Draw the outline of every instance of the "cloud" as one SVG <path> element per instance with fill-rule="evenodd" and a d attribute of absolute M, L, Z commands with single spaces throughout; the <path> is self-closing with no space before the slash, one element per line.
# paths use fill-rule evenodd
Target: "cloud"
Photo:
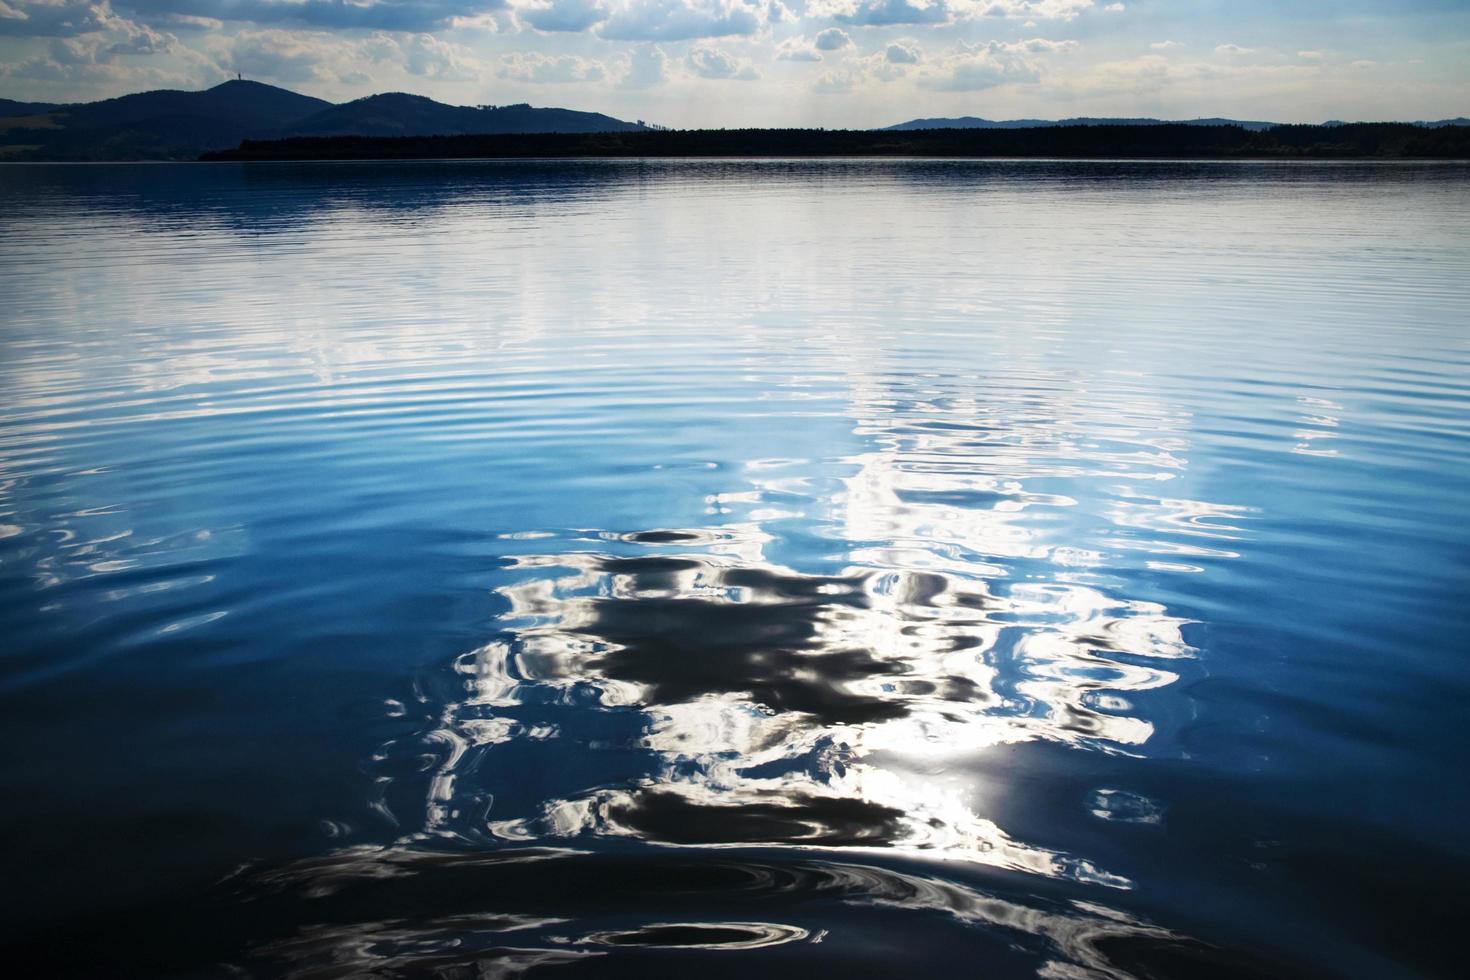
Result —
<path fill-rule="evenodd" d="M 153 22 L 177 15 L 208 18 L 228 22 L 243 22 L 269 26 L 296 25 L 319 29 L 347 29 L 419 32 L 452 26 L 455 22 L 508 8 L 507 0 L 128 0 L 126 7 L 141 20 Z"/>
<path fill-rule="evenodd" d="M 1151 49 L 1157 51 L 1162 51 L 1175 49 L 1184 47 L 1184 43 L 1171 40 L 1163 40 L 1165 41 L 1154 42 L 1149 45 Z"/>
<path fill-rule="evenodd" d="M 606 71 L 602 63 L 571 55 L 554 56 L 537 53 L 516 53 L 503 55 L 497 75 L 502 78 L 541 84 L 557 84 L 602 81 L 606 76 Z"/>
<path fill-rule="evenodd" d="M 71 91 L 101 88 L 106 91 L 191 87 L 215 84 L 226 77 L 223 71 L 207 59 L 186 57 L 186 68 L 181 71 L 166 70 L 116 57 L 88 60 L 61 62 L 52 57 L 53 51 L 16 62 L 0 63 L 0 80 L 43 85 L 54 91 Z"/>
<path fill-rule="evenodd" d="M 1305 50 L 1297 52 L 1297 56 L 1303 60 L 1314 61 L 1322 61 L 1325 57 L 1325 52 L 1320 50 Z"/>
<path fill-rule="evenodd" d="M 222 21 L 214 18 L 196 16 L 185 14 L 167 14 L 158 22 L 165 23 L 174 29 L 186 31 L 217 31 L 222 29 L 224 25 Z"/>
<path fill-rule="evenodd" d="M 0 36 L 41 37 L 69 37 L 112 29 L 123 20 L 115 15 L 107 1 L 83 0 L 3 0 L 0 4 Z"/>
<path fill-rule="evenodd" d="M 620 80 L 621 85 L 628 88 L 645 88 L 661 84 L 669 78 L 669 59 L 658 45 L 649 44 L 635 48 L 629 57 L 627 67 Z"/>
<path fill-rule="evenodd" d="M 549 0 L 529 6 L 517 6 L 516 17 L 542 32 L 582 32 L 608 19 L 609 11 L 604 0 Z"/>
<path fill-rule="evenodd" d="M 481 66 L 477 57 L 465 46 L 441 40 L 429 33 L 389 38 L 385 35 L 378 35 L 379 41 L 395 43 L 398 50 L 396 59 L 391 57 L 387 60 L 397 60 L 410 75 L 442 79 L 473 80 L 481 76 Z"/>
<path fill-rule="evenodd" d="M 866 75 L 862 69 L 849 67 L 827 71 L 818 76 L 812 87 L 814 91 L 823 94 L 840 94 L 849 92 L 865 79 Z"/>
<path fill-rule="evenodd" d="M 598 32 L 603 39 L 614 40 L 674 41 L 729 36 L 746 36 L 754 34 L 762 27 L 770 8 L 750 5 L 740 0 L 626 0 L 611 13 Z"/>
<path fill-rule="evenodd" d="M 292 83 L 336 80 L 344 74 L 343 66 L 353 60 L 339 41 L 329 35 L 309 34 L 277 29 L 267 29 L 258 31 L 246 31 L 222 41 L 219 52 L 220 64 L 230 71 Z"/>
<path fill-rule="evenodd" d="M 76 19 L 62 24 L 52 21 L 53 26 L 59 26 L 63 32 L 50 35 L 46 58 L 40 59 L 62 66 L 97 65 L 108 63 L 121 56 L 153 56 L 167 54 L 180 49 L 178 37 L 115 15 L 106 4 L 88 5 L 83 9 L 64 3 L 49 5 L 55 9 L 71 9 L 81 15 Z M 30 11 L 16 11 L 27 21 L 38 5 L 31 5 Z M 71 30 L 82 27 L 86 30 Z"/>
<path fill-rule="evenodd" d="M 686 60 L 688 67 L 698 76 L 709 79 L 755 80 L 760 77 L 754 68 L 742 59 L 737 58 L 717 48 L 701 46 L 691 50 Z"/>
<path fill-rule="evenodd" d="M 1323 90 L 1344 91 L 1354 78 L 1347 69 L 1314 62 L 1263 63 L 1248 61 L 1224 61 L 1206 58 L 1183 60 L 1148 54 L 1129 60 L 1100 63 L 1054 87 L 1057 94 L 1069 98 L 1137 98 L 1143 96 L 1164 96 L 1185 108 L 1181 111 L 1198 114 L 1225 89 L 1232 93 L 1232 99 L 1264 99 L 1273 109 L 1228 109 L 1211 113 L 1239 115 L 1258 112 L 1261 118 L 1272 118 L 1279 109 L 1282 93 L 1301 92 L 1316 98 Z"/>
<path fill-rule="evenodd" d="M 819 32 L 813 39 L 813 46 L 820 51 L 833 51 L 846 47 L 852 43 L 851 38 L 847 33 L 839 28 L 833 27 Z"/>
<path fill-rule="evenodd" d="M 217 83 L 227 77 L 215 60 L 180 43 L 176 36 L 116 14 L 107 3 L 78 3 L 67 0 L 28 3 L 23 0 L 0 0 L 5 12 L 0 15 L 0 32 L 18 25 L 31 31 L 32 45 L 46 38 L 44 46 L 30 57 L 0 64 L 0 79 L 10 82 L 33 83 L 69 99 L 84 92 L 84 99 L 149 88 L 190 88 Z M 165 67 L 152 63 L 161 56 L 169 56 Z"/>
<path fill-rule="evenodd" d="M 829 17 L 842 23 L 863 26 L 934 24 L 947 22 L 951 17 L 946 0 L 832 0 L 829 3 L 809 5 L 809 13 Z"/>
<path fill-rule="evenodd" d="M 975 5 L 978 16 L 1033 20 L 1057 20 L 1070 21 L 1094 6 L 1094 0 L 980 0 Z"/>
<path fill-rule="evenodd" d="M 809 17 L 822 17 L 857 26 L 876 26 L 938 24 L 977 18 L 993 18 L 1070 21 L 1095 6 L 1095 0 L 809 0 L 806 11 Z"/>
<path fill-rule="evenodd" d="M 1214 50 L 1217 54 L 1229 56 L 1235 56 L 1253 53 L 1255 49 L 1243 47 L 1239 45 L 1231 43 L 1218 45 Z"/>
<path fill-rule="evenodd" d="M 776 46 L 776 58 L 780 60 L 806 62 L 822 62 L 824 52 L 837 51 L 852 45 L 852 39 L 847 33 L 839 28 L 832 27 L 818 32 L 810 42 L 800 37 L 789 38 Z"/>
<path fill-rule="evenodd" d="M 935 62 L 920 74 L 920 84 L 927 88 L 943 91 L 979 91 L 1009 84 L 1035 83 L 1042 78 L 1042 65 L 1037 56 L 1068 51 L 1076 47 L 1076 42 L 1032 39 L 1013 43 L 993 42 L 972 45 L 961 42 L 954 51 Z"/>
<path fill-rule="evenodd" d="M 126 36 L 107 45 L 103 50 L 109 55 L 132 55 L 141 56 L 166 54 L 175 50 L 178 45 L 178 38 L 171 34 L 161 33 L 143 25 L 130 25 L 131 29 Z"/>
<path fill-rule="evenodd" d="M 917 64 L 921 58 L 920 50 L 911 42 L 893 42 L 888 45 L 884 53 L 884 57 L 887 62 L 894 64 Z"/>
<path fill-rule="evenodd" d="M 801 62 L 821 62 L 823 58 L 822 54 L 802 38 L 790 38 L 777 45 L 776 52 L 777 60 Z"/>
<path fill-rule="evenodd" d="M 839 67 L 823 72 L 813 80 L 813 91 L 822 94 L 844 93 L 913 77 L 916 67 L 924 61 L 924 54 L 917 41 L 910 38 L 900 38 L 871 53 L 860 57 L 850 57 Z"/>
<path fill-rule="evenodd" d="M 1123 12 L 1127 9 L 1124 4 L 1120 2 L 1115 2 L 1109 4 L 1102 9 L 1106 12 L 1113 13 L 1119 13 Z"/>
<path fill-rule="evenodd" d="M 1071 51 L 1079 47 L 1079 42 L 1072 40 L 1064 40 L 1060 41 L 1038 38 L 1034 38 L 1007 45 L 1000 45 L 1000 47 L 1012 50 L 1022 50 L 1034 54 L 1058 53 Z"/>
<path fill-rule="evenodd" d="M 429 35 L 376 32 L 365 37 L 345 38 L 332 33 L 268 28 L 209 38 L 204 49 L 227 71 L 289 84 L 308 82 L 362 86 L 382 77 L 384 67 L 395 67 L 408 75 L 439 80 L 474 81 L 484 76 L 484 67 L 470 49 Z"/>

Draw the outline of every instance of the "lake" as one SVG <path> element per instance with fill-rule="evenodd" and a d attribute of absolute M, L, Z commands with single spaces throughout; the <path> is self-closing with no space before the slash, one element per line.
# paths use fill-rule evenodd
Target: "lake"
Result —
<path fill-rule="evenodd" d="M 6 166 L 0 169 L 0 681 L 6 946 L 62 975 L 392 977 L 542 975 L 1172 977 L 1461 976 L 1470 811 L 1465 710 L 1470 693 L 1470 169 L 1465 164 L 594 160 L 386 164 Z"/>

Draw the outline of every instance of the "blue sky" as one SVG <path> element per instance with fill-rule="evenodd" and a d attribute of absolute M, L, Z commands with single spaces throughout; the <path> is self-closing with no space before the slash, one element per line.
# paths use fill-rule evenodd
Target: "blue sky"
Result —
<path fill-rule="evenodd" d="M 0 97 L 61 101 L 98 98 L 157 87 L 199 88 L 236 74 L 335 100 L 400 89 L 462 104 L 526 102 L 582 108 L 678 126 L 800 125 L 875 126 L 917 116 L 1058 117 L 1081 115 L 1225 116 L 1285 121 L 1470 116 L 1470 0 L 1121 0 L 130 0 L 0 0 Z"/>

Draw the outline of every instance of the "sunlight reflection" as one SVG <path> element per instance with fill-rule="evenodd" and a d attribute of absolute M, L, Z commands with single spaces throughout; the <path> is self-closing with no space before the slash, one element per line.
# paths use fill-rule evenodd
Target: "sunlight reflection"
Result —
<path fill-rule="evenodd" d="M 1186 464 L 1188 418 L 1151 399 L 1106 406 L 1061 393 L 1041 404 L 1031 391 L 997 392 L 994 404 L 945 397 L 946 378 L 926 378 L 927 398 L 912 401 L 876 379 L 856 377 L 850 412 L 871 450 L 849 457 L 839 493 L 787 477 L 792 461 L 768 460 L 745 467 L 751 485 L 709 498 L 724 522 L 707 527 L 579 534 L 602 547 L 518 555 L 499 594 L 508 606 L 499 636 L 455 662 L 465 695 L 441 709 L 425 830 L 428 835 L 520 841 L 606 836 L 685 845 L 890 848 L 1123 888 L 1128 881 L 1079 857 L 1026 843 L 988 817 L 1006 788 L 988 783 L 966 762 L 999 745 L 1039 740 L 1118 753 L 1135 752 L 1155 735 L 1154 723 L 1133 707 L 1139 695 L 1175 682 L 1175 662 L 1195 656 L 1182 619 L 1157 602 L 1112 593 L 1108 566 L 1131 552 L 1233 554 L 1178 541 L 1239 539 L 1243 508 L 1147 495 L 1128 485 L 1166 480 Z M 496 746 L 566 737 L 557 713 L 591 707 L 637 719 L 625 739 L 585 747 L 635 760 L 622 779 L 544 798 L 514 813 L 493 793 Z M 819 527 L 846 552 L 846 562 L 821 574 L 771 560 L 789 513 L 825 517 Z M 1074 489 L 1111 481 L 1101 525 L 1077 524 L 1077 499 L 1046 488 L 1061 473 Z M 1092 810 L 1129 820 L 1123 796 L 1101 795 Z"/>

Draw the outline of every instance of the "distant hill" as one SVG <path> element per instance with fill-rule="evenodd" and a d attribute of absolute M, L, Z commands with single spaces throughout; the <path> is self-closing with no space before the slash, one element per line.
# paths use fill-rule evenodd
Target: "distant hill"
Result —
<path fill-rule="evenodd" d="M 1178 121 L 1163 120 L 1151 118 L 1074 117 L 1055 121 L 1038 119 L 990 120 L 977 117 L 966 116 L 949 118 L 928 118 L 914 119 L 884 128 L 886 132 L 937 129 L 1026 129 L 1062 126 L 1155 126 L 1168 125 L 1219 126 L 1223 125 L 1238 126 L 1250 131 L 1263 131 L 1279 124 L 1273 122 L 1207 118 Z"/>
<path fill-rule="evenodd" d="M 161 119 L 201 117 L 230 123 L 254 130 L 273 130 L 332 105 L 326 101 L 257 82 L 233 80 L 203 91 L 156 90 L 106 100 L 62 107 L 67 128 L 80 129 L 120 128 Z"/>
<path fill-rule="evenodd" d="M 883 131 L 905 131 L 939 129 L 1026 129 L 1062 126 L 1150 126 L 1173 125 L 1202 126 L 1237 126 L 1252 132 L 1262 132 L 1282 124 L 1273 122 L 1216 118 L 1204 118 L 1176 121 L 1148 118 L 1075 117 L 1054 121 L 1035 119 L 992 120 L 977 117 L 965 116 L 948 118 L 920 118 L 885 127 Z M 1424 128 L 1438 128 L 1450 126 L 1470 126 L 1470 119 L 1459 117 L 1435 121 L 1418 121 L 1411 124 Z M 1336 127 L 1350 124 L 1340 120 L 1332 120 L 1320 124 L 1325 127 Z"/>
<path fill-rule="evenodd" d="M 39 160 L 191 160 L 206 152 L 237 146 L 242 140 L 304 135 L 420 136 L 483 133 L 579 133 L 636 131 L 644 127 L 595 113 L 523 105 L 481 108 L 448 106 L 423 97 L 397 93 L 374 96 L 340 105 L 257 82 L 233 80 L 200 92 L 156 90 L 96 102 L 70 105 L 0 101 L 0 159 Z"/>
<path fill-rule="evenodd" d="M 1416 121 L 1410 124 L 1418 127 L 1432 129 L 1461 126 L 1470 126 L 1470 119 L 1462 117 L 1432 121 Z M 1330 120 L 1321 125 L 1328 127 L 1336 127 L 1350 125 L 1358 125 L 1362 123 L 1352 123 L 1341 120 Z"/>
<path fill-rule="evenodd" d="M 446 105 L 424 97 L 401 93 L 386 93 L 330 107 L 287 126 L 282 136 L 416 136 L 477 134 L 633 132 L 645 127 L 601 114 L 556 108 L 534 108 L 526 104 L 491 107 L 463 107 Z"/>
<path fill-rule="evenodd" d="M 20 116 L 27 116 L 46 113 L 61 107 L 56 103 L 24 102 L 0 98 L 0 118 Z"/>

